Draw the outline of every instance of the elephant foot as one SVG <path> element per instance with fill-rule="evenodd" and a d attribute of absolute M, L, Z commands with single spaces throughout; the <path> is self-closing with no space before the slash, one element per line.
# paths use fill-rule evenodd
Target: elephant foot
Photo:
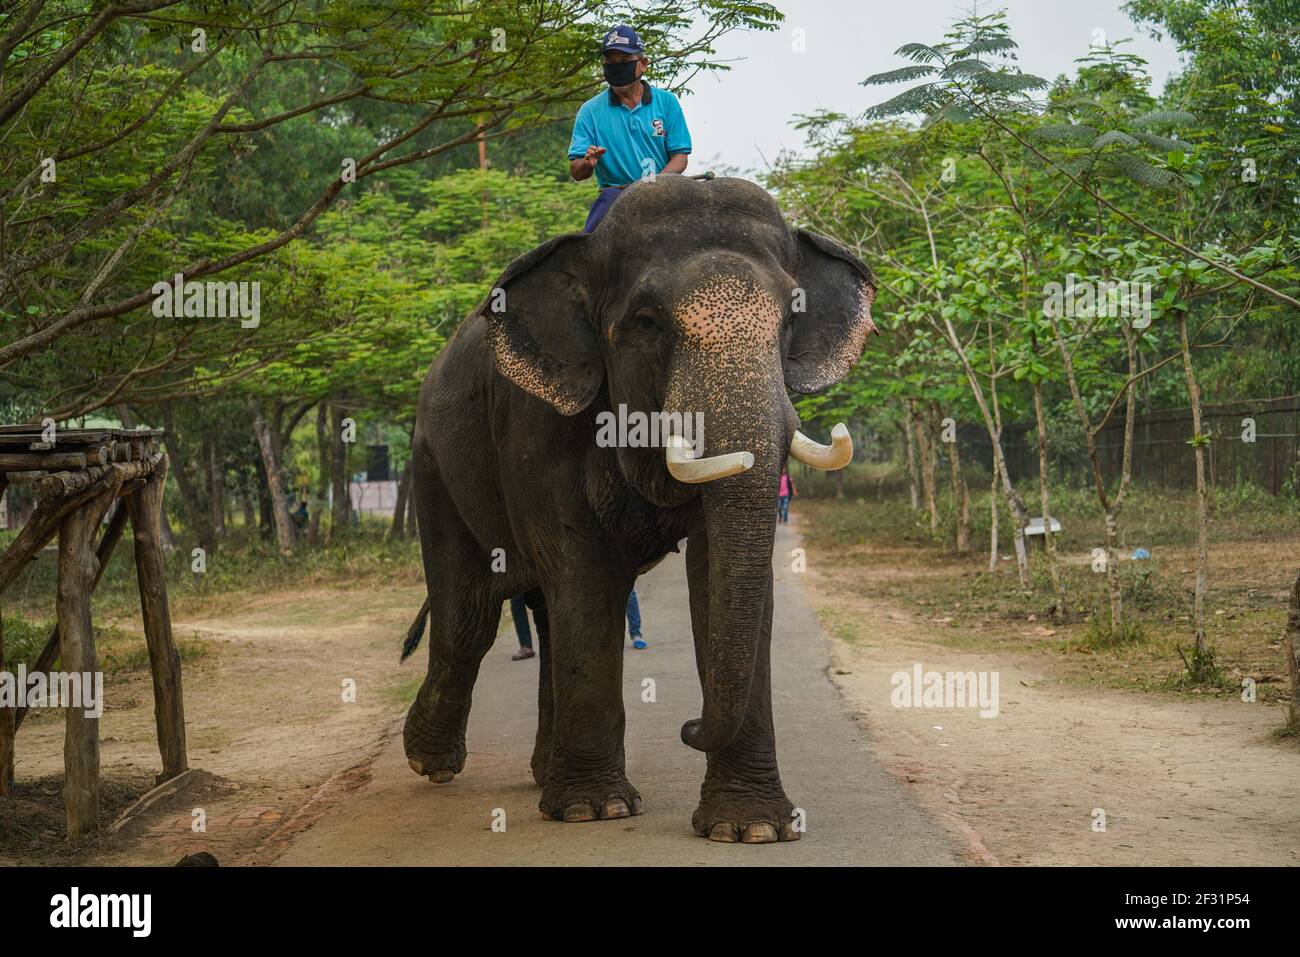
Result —
<path fill-rule="evenodd" d="M 566 787 L 556 783 L 545 783 L 539 808 L 544 819 L 572 823 L 628 818 L 642 813 L 642 804 L 638 792 L 623 778 L 604 785 L 583 784 Z"/>
<path fill-rule="evenodd" d="M 414 772 L 421 776 L 427 777 L 432 784 L 443 784 L 451 782 L 455 776 L 463 767 L 454 770 L 449 767 L 438 767 L 438 763 L 445 763 L 445 759 L 436 758 L 427 756 L 408 757 L 408 763 Z"/>
<path fill-rule="evenodd" d="M 757 844 L 798 841 L 801 835 L 795 828 L 792 803 L 783 794 L 769 799 L 736 800 L 703 798 L 692 819 L 692 826 L 695 834 L 715 842 Z"/>
<path fill-rule="evenodd" d="M 437 741 L 432 736 L 419 733 L 408 720 L 404 735 L 404 746 L 409 765 L 415 773 L 428 778 L 433 784 L 446 784 L 464 769 L 466 754 L 462 736 L 459 740 L 448 743 Z"/>

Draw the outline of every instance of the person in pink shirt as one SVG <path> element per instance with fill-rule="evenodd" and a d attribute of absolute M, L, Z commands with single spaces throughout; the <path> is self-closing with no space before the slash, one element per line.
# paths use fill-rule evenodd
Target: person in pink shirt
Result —
<path fill-rule="evenodd" d="M 778 501 L 778 521 L 783 524 L 788 523 L 789 515 L 789 500 L 797 494 L 793 480 L 787 470 L 783 469 L 780 478 Z"/>

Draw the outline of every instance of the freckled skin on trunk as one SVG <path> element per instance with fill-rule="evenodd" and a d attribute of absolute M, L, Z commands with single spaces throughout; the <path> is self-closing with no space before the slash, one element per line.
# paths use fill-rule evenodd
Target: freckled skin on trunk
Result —
<path fill-rule="evenodd" d="M 468 717 L 480 660 L 492 644 L 505 600 L 524 594 L 538 625 L 539 722 L 532 762 L 543 817 L 573 823 L 640 814 L 642 800 L 625 773 L 622 679 L 625 603 L 636 578 L 686 538 L 691 615 L 703 702 L 701 716 L 682 727 L 683 742 L 707 753 L 707 769 L 692 824 L 696 833 L 720 841 L 762 843 L 798 839 L 777 768 L 771 706 L 772 553 L 779 477 L 797 421 L 785 390 L 816 392 L 843 376 L 862 353 L 874 288 L 865 267 L 840 246 L 786 226 L 772 198 L 753 184 L 722 178 L 706 184 L 668 176 L 631 186 L 592 235 L 558 237 L 512 263 L 496 284 L 508 306 L 498 314 L 483 304 L 466 320 L 430 370 L 421 392 L 413 444 L 412 485 L 428 590 L 428 672 L 403 728 L 411 768 L 436 783 L 448 783 L 465 768 Z M 751 452 L 750 470 L 699 486 L 679 483 L 667 472 L 663 448 L 602 448 L 598 419 L 619 409 L 704 415 L 704 456 Z M 809 315 L 790 315 L 790 293 L 806 285 Z"/>

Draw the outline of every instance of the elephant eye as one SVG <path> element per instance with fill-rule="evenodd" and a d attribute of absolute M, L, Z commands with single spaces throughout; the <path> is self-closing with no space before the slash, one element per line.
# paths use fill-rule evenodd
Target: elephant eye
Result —
<path fill-rule="evenodd" d="M 636 311 L 632 317 L 632 321 L 635 327 L 650 332 L 656 332 L 660 331 L 662 327 L 658 315 L 655 310 L 648 308 L 644 308 Z"/>

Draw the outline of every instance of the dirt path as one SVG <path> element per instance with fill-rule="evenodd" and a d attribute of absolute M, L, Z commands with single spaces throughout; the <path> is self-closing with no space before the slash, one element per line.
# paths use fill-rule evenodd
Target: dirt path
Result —
<path fill-rule="evenodd" d="M 1269 736 L 1281 720 L 1277 707 L 1230 700 L 1187 700 L 1168 695 L 1095 690 L 1057 680 L 1049 658 L 952 648 L 950 628 L 871 597 L 871 582 L 898 572 L 886 562 L 873 562 L 870 547 L 854 557 L 852 588 L 815 555 L 809 555 L 810 579 L 820 611 L 826 616 L 848 615 L 873 622 L 867 641 L 833 640 L 834 679 L 860 716 L 878 756 L 916 799 L 988 863 L 1056 865 L 1300 865 L 1300 822 L 1293 799 L 1300 788 L 1300 751 Z M 895 708 L 891 703 L 891 676 L 920 664 L 926 672 L 999 672 L 999 716 L 987 719 L 968 709 Z M 1096 809 L 1105 813 L 1105 831 L 1093 830 Z"/>
<path fill-rule="evenodd" d="M 422 597 L 420 589 L 374 581 L 343 589 L 271 593 L 202 617 L 177 617 L 176 633 L 208 642 L 209 652 L 184 667 L 190 765 L 201 770 L 184 788 L 139 816 L 122 831 L 68 851 L 49 830 L 9 863 L 172 864 L 185 854 L 208 850 L 223 864 L 820 864 L 950 864 L 958 861 L 954 843 L 926 816 L 872 755 L 851 713 L 827 677 L 829 645 L 788 562 L 797 540 L 781 528 L 776 549 L 775 711 L 786 790 L 807 815 L 808 832 L 800 842 L 760 848 L 712 844 L 691 835 L 689 823 L 704 770 L 704 756 L 680 744 L 679 726 L 700 711 L 700 690 L 695 670 L 682 556 L 672 555 L 638 585 L 650 649 L 625 652 L 628 775 L 641 791 L 647 811 L 635 819 L 570 826 L 541 820 L 529 767 L 536 717 L 536 661 L 511 662 L 514 641 L 507 619 L 482 668 L 470 724 L 467 770 L 450 785 L 437 787 L 411 773 L 400 745 L 401 718 L 423 675 L 424 650 L 398 667 L 400 639 Z M 149 787 L 158 765 L 147 671 L 109 677 L 101 733 L 105 793 L 116 792 L 123 804 Z M 57 808 L 63 723 L 57 714 L 35 713 L 19 738 L 19 778 L 43 780 L 50 806 Z M 642 702 L 642 679 L 655 679 L 655 703 Z M 507 814 L 504 834 L 489 829 L 497 807 Z M 344 682 L 356 681 L 355 701 L 344 701 Z"/>
<path fill-rule="evenodd" d="M 209 654 L 183 665 L 189 762 L 202 773 L 181 794 L 161 803 L 117 836 L 103 836 L 76 850 L 65 850 L 52 831 L 37 836 L 11 863 L 173 864 L 183 855 L 206 849 L 224 864 L 244 859 L 301 815 L 299 809 L 314 798 L 313 807 L 357 778 L 336 773 L 361 763 L 376 750 L 378 736 L 402 710 L 399 687 L 404 676 L 396 670 L 397 644 L 422 596 L 419 588 L 392 588 L 377 582 L 352 588 L 251 596 L 237 611 L 198 618 L 178 617 L 173 626 L 178 636 L 196 635 L 209 645 Z M 152 692 L 147 670 L 109 676 L 105 684 L 106 709 L 100 724 L 104 796 L 122 789 L 136 795 L 149 787 L 160 763 L 154 738 Z M 46 778 L 49 803 L 57 808 L 62 766 L 63 721 L 60 713 L 34 711 L 17 738 L 19 781 Z M 344 679 L 357 681 L 355 702 L 343 701 Z"/>
<path fill-rule="evenodd" d="M 536 661 L 510 662 L 511 639 L 501 638 L 483 662 L 469 726 L 467 770 L 451 784 L 437 787 L 411 773 L 396 735 L 369 768 L 371 779 L 299 836 L 276 860 L 283 865 L 580 864 L 944 864 L 957 862 L 952 843 L 913 804 L 900 785 L 883 770 L 827 676 L 827 644 L 796 580 L 784 565 L 797 541 L 781 528 L 776 548 L 775 709 L 783 780 L 793 801 L 807 812 L 808 831 L 801 842 L 761 847 L 715 844 L 692 836 L 689 823 L 704 770 L 704 756 L 680 744 L 679 726 L 699 713 L 700 694 L 690 635 L 682 556 L 672 555 L 637 585 L 650 649 L 626 652 L 627 774 L 641 792 L 647 811 L 634 819 L 576 825 L 542 821 L 536 807 L 538 791 L 528 771 L 535 726 Z M 641 701 L 642 680 L 655 678 L 656 702 Z M 505 813 L 506 830 L 498 833 L 490 828 L 497 808 Z M 412 674 L 423 664 L 407 662 Z"/>

